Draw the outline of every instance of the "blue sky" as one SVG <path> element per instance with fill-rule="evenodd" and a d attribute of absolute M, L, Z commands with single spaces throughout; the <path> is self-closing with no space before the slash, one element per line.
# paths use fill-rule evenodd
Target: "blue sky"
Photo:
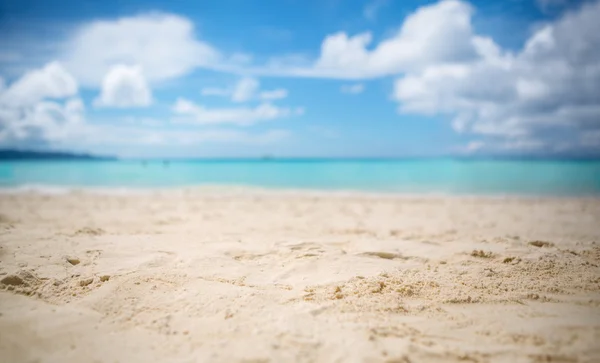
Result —
<path fill-rule="evenodd" d="M 0 96 L 0 147 L 83 151 L 132 157 L 253 157 L 262 155 L 348 157 L 526 154 L 547 155 L 600 154 L 600 28 L 600 4 L 596 1 L 543 0 L 467 1 L 331 0 L 225 1 L 2 1 L 0 8 Z"/>

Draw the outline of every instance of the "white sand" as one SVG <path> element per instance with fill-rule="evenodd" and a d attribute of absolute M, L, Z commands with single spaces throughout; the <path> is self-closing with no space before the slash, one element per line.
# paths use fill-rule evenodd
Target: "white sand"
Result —
<path fill-rule="evenodd" d="M 0 195 L 0 362 L 284 362 L 288 361 L 309 362 L 600 362 L 600 199 L 536 199 L 362 196 L 250 191 L 216 192 L 183 190 L 159 193 L 111 196 L 80 192 L 58 195 L 28 193 Z"/>

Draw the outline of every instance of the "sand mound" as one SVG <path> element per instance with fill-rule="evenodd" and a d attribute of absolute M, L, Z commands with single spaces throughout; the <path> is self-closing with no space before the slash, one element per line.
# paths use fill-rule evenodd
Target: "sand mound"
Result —
<path fill-rule="evenodd" d="M 506 263 L 506 259 L 496 259 L 487 263 L 474 263 L 470 261 L 456 265 L 442 264 L 435 266 L 429 265 L 425 268 L 392 270 L 373 277 L 355 277 L 343 283 L 308 287 L 302 300 L 320 302 L 327 300 L 339 301 L 338 306 L 345 311 L 414 312 L 415 308 L 405 304 L 408 300 L 410 304 L 418 303 L 417 312 L 440 303 L 516 303 L 523 304 L 525 300 L 562 301 L 561 297 L 583 291 L 600 292 L 600 269 L 587 255 L 597 256 L 600 252 L 599 246 L 575 255 L 567 251 L 547 253 L 536 258 L 514 259 Z M 596 305 L 598 301 L 591 301 L 590 305 Z"/>

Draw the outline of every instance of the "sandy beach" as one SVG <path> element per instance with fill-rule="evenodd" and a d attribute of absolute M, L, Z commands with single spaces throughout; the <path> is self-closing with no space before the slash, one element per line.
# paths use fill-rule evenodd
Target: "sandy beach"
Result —
<path fill-rule="evenodd" d="M 79 191 L 60 194 L 26 192 L 0 195 L 0 355 L 2 362 L 520 362 L 600 362 L 600 199 L 409 196 L 245 190 L 180 190 L 114 195 Z"/>

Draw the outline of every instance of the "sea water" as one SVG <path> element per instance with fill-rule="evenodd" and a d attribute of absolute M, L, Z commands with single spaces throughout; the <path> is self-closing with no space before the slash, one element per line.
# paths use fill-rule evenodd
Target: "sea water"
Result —
<path fill-rule="evenodd" d="M 9 188 L 33 186 L 43 187 L 144 188 L 184 187 L 210 185 L 297 189 L 366 191 L 375 192 L 465 194 L 567 195 L 580 196 L 600 195 L 600 161 L 464 160 L 452 159 L 380 160 L 314 160 L 291 159 L 287 160 L 208 160 L 152 161 L 126 160 L 104 161 L 32 161 L 0 162 L 0 188 Z"/>

